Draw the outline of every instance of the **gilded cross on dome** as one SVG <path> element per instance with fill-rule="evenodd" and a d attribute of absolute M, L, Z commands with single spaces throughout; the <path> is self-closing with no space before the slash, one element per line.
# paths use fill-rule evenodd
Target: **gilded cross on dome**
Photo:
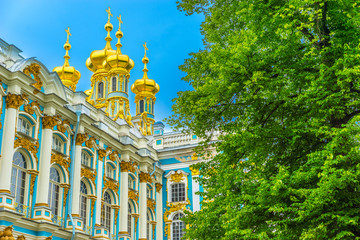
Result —
<path fill-rule="evenodd" d="M 146 56 L 146 51 L 149 50 L 147 47 L 146 41 L 144 45 L 143 45 L 145 52 L 145 58 Z"/>
<path fill-rule="evenodd" d="M 108 21 L 110 21 L 110 17 L 114 16 L 111 14 L 110 7 L 105 11 L 108 13 Z"/>
<path fill-rule="evenodd" d="M 66 28 L 65 30 L 67 34 L 67 43 L 69 40 L 69 36 L 72 36 L 70 32 L 69 26 L 67 30 Z"/>

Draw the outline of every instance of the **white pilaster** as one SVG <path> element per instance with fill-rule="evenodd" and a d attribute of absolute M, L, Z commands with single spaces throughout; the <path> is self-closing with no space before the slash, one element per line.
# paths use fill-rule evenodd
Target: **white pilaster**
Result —
<path fill-rule="evenodd" d="M 139 211 L 140 215 L 139 224 L 139 240 L 146 240 L 147 238 L 147 231 L 146 233 L 147 227 L 146 229 L 147 225 L 147 198 L 146 194 L 147 182 L 148 178 L 146 176 L 150 175 L 149 174 L 144 172 L 141 172 L 140 175 L 140 184 L 139 203 Z"/>
<path fill-rule="evenodd" d="M 120 196 L 120 221 L 119 234 L 131 234 L 127 232 L 128 230 L 128 172 L 130 164 L 128 161 L 129 161 L 129 156 L 126 154 L 122 154 L 121 157 L 123 161 L 121 163 L 121 175 Z"/>
<path fill-rule="evenodd" d="M 163 238 L 163 215 L 162 208 L 163 210 L 162 193 L 162 185 L 158 183 L 156 185 L 156 240 L 162 240 Z M 161 179 L 161 175 L 159 178 Z"/>
<path fill-rule="evenodd" d="M 199 211 L 200 209 L 200 196 L 194 193 L 199 192 L 200 188 L 199 190 L 199 184 L 194 178 L 194 177 L 198 177 L 198 175 L 192 175 L 192 191 L 193 207 L 193 212 Z"/>
<path fill-rule="evenodd" d="M 72 206 L 72 215 L 75 216 L 79 216 L 80 210 L 79 212 L 80 202 L 80 191 L 81 171 L 81 152 L 82 148 L 81 144 L 76 144 L 75 149 L 75 153 L 74 172 L 73 193 Z"/>
<path fill-rule="evenodd" d="M 102 201 L 101 200 L 102 196 L 102 192 L 103 178 L 104 159 L 99 157 L 98 159 L 98 163 L 97 170 L 98 171 L 97 178 L 97 183 L 96 194 L 97 198 L 96 205 L 96 220 L 95 224 L 98 226 L 102 225 L 101 224 L 101 205 Z"/>

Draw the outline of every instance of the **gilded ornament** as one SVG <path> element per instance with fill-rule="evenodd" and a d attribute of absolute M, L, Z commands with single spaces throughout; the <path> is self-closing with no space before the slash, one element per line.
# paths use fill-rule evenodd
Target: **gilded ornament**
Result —
<path fill-rule="evenodd" d="M 35 111 L 34 110 L 31 106 L 32 105 L 28 104 L 24 106 L 24 111 L 29 114 L 32 115 L 33 115 Z"/>
<path fill-rule="evenodd" d="M 63 167 L 68 173 L 69 174 L 70 163 L 71 161 L 69 157 L 66 157 L 62 155 L 57 153 L 53 153 L 51 156 L 51 163 L 55 163 Z"/>
<path fill-rule="evenodd" d="M 91 149 L 92 147 L 93 149 L 96 145 L 96 139 L 94 137 L 90 137 L 85 143 L 85 146 Z"/>
<path fill-rule="evenodd" d="M 25 240 L 25 236 L 23 235 L 21 235 L 17 237 L 17 240 Z"/>
<path fill-rule="evenodd" d="M 33 86 L 40 91 L 43 84 L 39 76 L 41 68 L 39 64 L 34 63 L 26 67 L 23 71 L 25 74 L 32 78 L 37 82 L 32 85 Z"/>
<path fill-rule="evenodd" d="M 151 221 L 150 224 L 152 224 L 152 231 L 153 237 L 151 238 L 155 239 L 155 235 L 156 221 Z"/>
<path fill-rule="evenodd" d="M 4 240 L 6 239 L 11 240 L 15 240 L 14 236 L 13 235 L 13 225 L 6 227 L 5 228 L 3 231 L 0 231 L 0 239 L 4 239 Z"/>
<path fill-rule="evenodd" d="M 93 217 L 95 202 L 96 204 L 96 199 L 97 199 L 96 195 L 88 195 L 88 198 L 91 199 L 91 217 Z"/>
<path fill-rule="evenodd" d="M 190 169 L 193 176 L 198 176 L 199 174 L 199 169 L 196 169 L 190 166 L 189 169 Z"/>
<path fill-rule="evenodd" d="M 106 158 L 107 152 L 105 150 L 101 149 L 99 150 L 98 151 L 99 159 L 102 160 L 105 156 Z"/>
<path fill-rule="evenodd" d="M 184 180 L 184 176 L 183 173 L 179 172 L 181 173 L 176 173 L 176 172 L 170 176 L 171 181 L 175 182 L 179 182 L 183 180 Z"/>
<path fill-rule="evenodd" d="M 128 191 L 128 198 L 134 200 L 136 202 L 138 201 L 139 193 L 137 191 L 130 189 Z"/>
<path fill-rule="evenodd" d="M 198 159 L 198 157 L 197 153 L 194 152 L 191 157 L 191 161 L 192 160 L 194 161 Z"/>
<path fill-rule="evenodd" d="M 82 133 L 78 133 L 76 137 L 76 145 L 80 145 L 80 146 L 87 140 L 88 136 L 86 133 L 80 134 Z"/>
<path fill-rule="evenodd" d="M 8 93 L 5 100 L 6 104 L 6 108 L 11 108 L 18 109 L 23 103 L 24 105 L 24 100 L 22 96 L 23 95 L 19 95 Z"/>
<path fill-rule="evenodd" d="M 104 191 L 104 190 L 108 188 L 112 190 L 117 193 L 118 192 L 119 184 L 113 180 L 109 179 L 106 179 L 104 175 L 104 184 L 103 193 Z"/>
<path fill-rule="evenodd" d="M 120 168 L 121 172 L 125 172 L 129 171 L 132 166 L 130 162 L 121 161 L 120 164 Z"/>
<path fill-rule="evenodd" d="M 64 183 L 66 184 L 61 184 L 61 186 L 64 190 L 64 196 L 63 200 L 64 198 L 63 204 L 63 208 L 65 208 L 67 195 L 68 195 L 68 192 L 70 188 L 70 184 L 68 184 Z"/>
<path fill-rule="evenodd" d="M 151 199 L 147 199 L 147 207 L 148 207 L 154 211 L 155 211 L 156 202 L 155 201 Z"/>
<path fill-rule="evenodd" d="M 156 186 L 156 190 L 159 194 L 161 190 L 163 185 L 159 183 L 156 183 L 155 186 Z"/>
<path fill-rule="evenodd" d="M 137 229 L 137 225 L 139 217 L 139 214 L 132 214 L 132 215 L 134 218 L 135 228 L 135 232 Z"/>
<path fill-rule="evenodd" d="M 117 226 L 118 216 L 119 208 L 121 207 L 117 206 L 115 209 L 115 226 Z"/>
<path fill-rule="evenodd" d="M 92 172 L 90 169 L 86 168 L 81 168 L 81 177 L 84 177 L 92 181 L 94 185 L 95 186 L 96 186 L 95 184 L 96 176 L 97 174 L 95 169 L 95 172 Z"/>
<path fill-rule="evenodd" d="M 54 126 L 58 124 L 58 121 L 57 117 L 53 116 L 45 115 L 44 116 L 42 119 L 43 128 L 46 129 L 53 129 L 54 127 Z"/>
<path fill-rule="evenodd" d="M 33 156 L 36 160 L 38 163 L 38 158 L 37 156 L 39 145 L 38 141 L 33 142 L 26 138 L 23 138 L 16 135 L 17 139 L 14 142 L 14 149 L 21 147 L 29 151 Z"/>
<path fill-rule="evenodd" d="M 139 175 L 140 181 L 141 182 L 145 182 L 152 183 L 152 181 L 151 177 L 149 173 L 142 172 L 141 171 Z"/>
<path fill-rule="evenodd" d="M 115 151 L 110 154 L 109 155 L 109 159 L 114 162 L 116 162 L 116 156 L 118 156 L 118 152 L 116 151 Z"/>
<path fill-rule="evenodd" d="M 34 186 L 36 178 L 39 173 L 39 171 L 31 169 L 32 170 L 28 170 L 27 173 L 31 174 L 30 183 L 30 195 L 33 195 L 34 190 Z"/>

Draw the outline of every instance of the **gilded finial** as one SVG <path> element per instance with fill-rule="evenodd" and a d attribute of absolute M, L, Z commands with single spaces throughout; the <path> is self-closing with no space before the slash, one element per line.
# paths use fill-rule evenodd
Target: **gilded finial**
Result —
<path fill-rule="evenodd" d="M 68 53 L 68 52 L 71 48 L 71 46 L 69 42 L 69 36 L 71 36 L 70 29 L 69 27 L 66 29 L 65 30 L 67 34 L 67 40 L 65 44 L 64 43 L 64 48 L 66 51 L 66 53 L 64 57 L 65 61 L 64 66 L 69 66 L 69 61 L 70 57 Z"/>
<path fill-rule="evenodd" d="M 146 51 L 150 49 L 147 48 L 147 44 L 146 41 L 143 45 L 145 53 L 143 58 L 142 61 L 144 63 L 144 67 L 143 72 L 144 72 L 143 79 L 148 79 L 147 73 L 148 71 L 147 66 L 147 62 L 148 64 L 149 60 L 146 55 Z"/>
<path fill-rule="evenodd" d="M 119 31 L 121 28 L 121 24 L 123 24 L 122 20 L 121 19 L 121 13 L 118 18 L 117 16 L 117 18 L 119 21 Z"/>
<path fill-rule="evenodd" d="M 110 22 L 110 17 L 113 17 L 112 13 L 111 15 L 110 6 L 106 11 L 108 14 L 108 22 Z"/>
<path fill-rule="evenodd" d="M 111 14 L 110 7 L 106 10 L 106 11 L 108 15 L 108 21 L 105 25 L 105 30 L 107 31 L 107 35 L 105 39 L 107 43 L 106 44 L 105 49 L 109 49 L 108 50 L 112 49 L 111 47 L 111 43 L 110 43 L 112 39 L 110 35 L 110 31 L 112 31 L 113 27 L 113 26 L 110 21 L 110 17 L 114 16 Z"/>
<path fill-rule="evenodd" d="M 123 36 L 123 34 L 121 30 L 121 24 L 123 23 L 121 19 L 121 15 L 120 14 L 117 18 L 119 21 L 119 27 L 117 33 L 116 31 L 116 36 L 118 39 L 116 46 L 117 48 L 117 53 L 120 54 L 121 54 L 121 49 L 120 49 L 122 46 L 121 42 L 120 41 L 120 40 Z"/>

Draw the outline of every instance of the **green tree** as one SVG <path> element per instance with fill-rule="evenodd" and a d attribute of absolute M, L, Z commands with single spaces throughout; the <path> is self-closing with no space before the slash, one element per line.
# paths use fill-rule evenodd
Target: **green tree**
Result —
<path fill-rule="evenodd" d="M 216 145 L 218 154 L 210 161 L 197 165 L 203 177 L 198 180 L 205 188 L 203 210 L 187 216 L 186 221 L 190 226 L 186 235 L 191 239 L 360 239 L 360 160 L 359 127 L 356 118 L 360 111 L 360 11 L 359 2 L 355 0 L 248 0 L 179 0 L 178 8 L 188 14 L 201 13 L 206 16 L 201 29 L 204 39 L 204 49 L 191 55 L 180 68 L 186 73 L 185 79 L 194 90 L 179 92 L 173 107 L 173 114 L 167 121 L 177 129 L 186 128 L 203 137 L 209 132 L 217 130 L 225 134 Z"/>

